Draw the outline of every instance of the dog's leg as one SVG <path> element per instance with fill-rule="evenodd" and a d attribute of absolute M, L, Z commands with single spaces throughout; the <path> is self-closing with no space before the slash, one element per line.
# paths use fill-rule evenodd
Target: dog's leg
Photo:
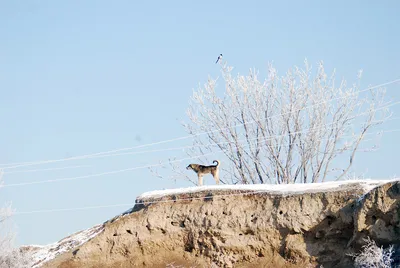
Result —
<path fill-rule="evenodd" d="M 198 175 L 198 186 L 202 186 L 203 184 L 203 176 L 199 174 Z"/>
<path fill-rule="evenodd" d="M 216 170 L 213 175 L 214 178 L 217 185 L 219 185 L 219 181 L 220 183 L 219 178 L 219 170 Z"/>

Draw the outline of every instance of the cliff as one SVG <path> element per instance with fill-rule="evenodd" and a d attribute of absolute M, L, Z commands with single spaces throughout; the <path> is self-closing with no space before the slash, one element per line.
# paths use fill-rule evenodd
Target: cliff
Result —
<path fill-rule="evenodd" d="M 347 254 L 358 252 L 368 236 L 375 240 L 381 246 L 400 245 L 400 181 L 346 181 L 342 182 L 302 185 L 273 186 L 267 185 L 194 187 L 187 189 L 160 191 L 144 194 L 138 197 L 134 208 L 104 223 L 101 231 L 87 242 L 70 250 L 43 264 L 42 267 L 76 268 L 81 267 L 164 267 L 172 263 L 175 267 L 286 267 L 353 267 L 353 260 Z"/>

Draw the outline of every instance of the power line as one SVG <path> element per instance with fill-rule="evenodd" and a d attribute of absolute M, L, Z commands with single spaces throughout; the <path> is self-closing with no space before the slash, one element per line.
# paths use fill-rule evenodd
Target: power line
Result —
<path fill-rule="evenodd" d="M 142 154 L 146 153 L 161 152 L 170 151 L 183 150 L 192 148 L 212 146 L 216 146 L 224 144 L 232 143 L 234 142 L 223 142 L 219 143 L 212 143 L 205 145 L 195 145 L 176 147 L 161 149 L 148 150 L 116 154 L 100 155 L 91 157 L 89 159 L 115 156 L 130 155 Z M 32 170 L 28 170 L 14 171 L 4 172 L 4 174 L 23 173 L 35 172 L 48 171 L 61 170 L 88 167 L 92 167 L 89 165 L 83 165 L 79 166 L 71 166 L 56 168 L 36 169 Z M 364 135 L 372 135 L 377 134 L 377 135 L 385 133 L 398 132 L 398 128 L 393 130 L 386 130 L 380 131 L 373 133 L 367 133 Z M 400 119 L 400 117 L 396 117 L 385 120 L 387 121 L 384 122 Z M 259 140 L 259 142 L 263 142 L 271 139 L 269 138 Z M 246 141 L 248 140 L 244 139 L 243 140 L 239 140 L 239 142 Z M 325 124 L 322 128 L 326 127 L 329 124 Z M 349 137 L 349 135 L 341 137 Z M 324 138 L 320 141 L 325 140 Z M 305 130 L 310 130 L 309 128 Z M 281 147 L 286 147 L 285 145 Z"/>
<path fill-rule="evenodd" d="M 182 150 L 190 148 L 203 147 L 205 147 L 202 145 L 198 145 L 194 146 L 189 146 L 177 147 L 162 149 L 151 150 L 134 152 L 117 154 L 107 155 L 104 156 L 115 156 L 134 154 L 139 154 L 153 152 L 160 152 L 167 151 Z M 82 165 L 80 166 L 71 166 L 56 168 L 39 169 L 29 170 L 13 171 L 7 172 L 3 172 L 3 174 L 23 173 L 36 172 L 49 171 L 60 170 L 71 169 L 76 168 L 91 167 L 90 165 Z M 400 131 L 400 129 L 393 129 L 395 130 L 383 131 L 379 131 L 375 133 L 366 133 L 365 135 L 381 134 L 385 133 L 396 132 Z M 233 143 L 235 143 L 233 141 L 231 142 L 224 142 L 212 144 L 208 144 L 204 146 L 210 146 L 216 146 L 224 144 Z M 270 138 L 266 139 L 262 139 L 258 141 L 260 142 L 264 142 L 270 140 Z M 239 140 L 239 142 L 247 141 L 244 138 L 243 140 Z M 343 136 L 342 138 L 347 137 L 352 137 L 348 135 L 347 136 Z M 97 156 L 92 158 L 102 157 L 104 157 L 102 156 Z M 327 139 L 325 138 L 320 140 L 320 141 L 325 140 Z M 284 145 L 280 147 L 288 147 Z M 400 117 L 398 118 L 395 119 L 399 119 Z M 325 124 L 324 127 L 326 126 Z M 310 129 L 305 129 L 308 130 Z"/>
<path fill-rule="evenodd" d="M 0 164 L 4 166 L 3 169 L 10 169 L 27 166 L 44 164 L 74 160 L 83 159 L 88 158 L 92 156 L 102 155 L 115 153 L 117 152 L 135 149 L 157 145 L 191 138 L 202 135 L 219 131 L 220 130 L 212 130 L 184 136 L 179 137 L 141 145 L 136 146 L 117 149 L 79 156 L 72 157 L 52 160 L 47 160 L 30 162 L 26 162 L 10 164 Z M 325 103 L 344 98 L 348 97 L 348 95 L 339 97 L 324 101 L 293 111 L 287 113 L 283 113 L 269 117 L 269 119 L 280 116 L 307 109 Z M 367 89 L 356 91 L 351 94 L 354 95 L 367 91 L 388 85 L 398 82 L 400 82 L 400 79 L 396 79 L 391 81 L 374 86 L 366 88 Z M 256 122 L 256 120 L 251 120 L 245 124 L 251 124 Z M 245 123 L 241 123 L 233 126 L 234 127 L 242 126 Z"/>
<path fill-rule="evenodd" d="M 36 210 L 23 212 L 19 212 L 17 211 L 12 214 L 14 215 L 30 214 L 41 213 L 57 212 L 68 211 L 87 210 L 92 209 L 102 208 L 121 207 L 126 206 L 130 206 L 133 204 L 131 203 L 127 204 L 119 204 L 111 205 L 97 206 L 93 206 L 74 208 L 55 209 L 40 210 Z"/>
<path fill-rule="evenodd" d="M 196 200 L 202 200 L 206 199 L 219 198 L 231 196 L 235 196 L 248 195 L 262 193 L 269 193 L 273 191 L 269 190 L 261 190 L 259 191 L 255 190 L 241 189 L 237 189 L 237 191 L 249 191 L 247 192 L 236 193 L 224 194 L 214 195 L 210 197 L 206 196 L 200 197 L 193 197 L 176 199 L 168 200 L 164 200 L 146 201 L 124 204 L 109 205 L 97 206 L 91 206 L 74 208 L 54 209 L 41 210 L 37 210 L 22 212 L 16 212 L 12 214 L 17 215 L 28 214 L 43 213 L 54 212 L 73 211 L 93 209 L 103 208 L 120 207 L 125 206 L 140 205 L 144 205 L 160 203 L 165 203 L 176 202 Z M 214 190 L 219 190 L 218 188 Z M 230 190 L 232 189 L 227 189 Z"/>
<path fill-rule="evenodd" d="M 232 143 L 234 142 L 222 142 L 220 143 L 212 143 L 205 145 L 195 145 L 176 147 L 167 148 L 163 149 L 159 149 L 140 151 L 131 152 L 115 154 L 102 155 L 94 156 L 87 159 L 117 156 L 132 155 L 150 153 L 159 152 L 172 151 L 183 150 L 192 148 L 212 146 L 216 146 L 224 144 Z M 12 171 L 8 172 L 4 172 L 4 174 L 17 173 L 24 173 L 33 172 L 48 171 L 77 168 L 86 167 L 91 167 L 88 165 L 83 165 L 81 166 L 71 166 L 56 168 L 38 169 L 32 170 Z M 400 130 L 395 129 L 393 130 L 384 130 L 373 133 L 367 133 L 364 135 L 372 135 L 377 134 L 377 135 L 385 133 L 397 132 Z M 386 120 L 384 122 L 400 119 L 400 117 L 394 117 Z M 263 142 L 271 139 L 269 138 L 259 140 L 259 142 Z M 238 142 L 248 141 L 245 139 L 241 140 Z M 349 137 L 349 135 L 345 135 L 347 136 L 342 136 L 342 138 Z M 326 127 L 329 124 L 325 124 L 322 128 Z M 320 141 L 325 140 L 324 138 Z M 310 130 L 309 128 L 305 130 Z M 285 145 L 281 147 L 286 147 Z"/>
<path fill-rule="evenodd" d="M 6 184 L 1 187 L 9 187 L 22 186 L 38 184 L 49 183 L 74 180 L 96 177 L 107 175 L 120 173 L 139 169 L 150 168 L 164 165 L 165 163 L 160 163 L 158 164 L 150 164 L 148 165 L 129 168 L 111 171 L 100 173 L 93 174 L 74 177 L 46 180 L 40 181 L 26 182 L 22 183 Z M 173 163 L 193 159 L 207 155 L 219 153 L 222 153 L 220 152 L 211 152 L 213 153 L 209 153 L 193 157 L 184 158 L 176 160 L 171 160 L 167 163 Z"/>
<path fill-rule="evenodd" d="M 219 143 L 212 143 L 205 145 L 193 145 L 177 147 L 173 147 L 161 149 L 148 150 L 142 151 L 137 151 L 124 153 L 114 154 L 109 154 L 101 155 L 90 157 L 87 159 L 99 158 L 116 156 L 131 155 L 141 154 L 159 152 L 173 151 L 189 149 L 190 148 L 202 147 L 207 146 L 216 146 L 218 145 L 231 143 L 233 142 L 223 142 Z M 400 117 L 393 117 L 395 118 L 390 118 L 386 120 L 384 122 L 400 119 Z M 258 140 L 261 141 L 266 141 L 270 139 L 264 139 Z M 322 128 L 328 125 L 330 124 L 325 124 Z M 241 140 L 239 141 L 248 141 L 245 139 Z M 383 132 L 388 132 L 386 131 L 380 131 Z M 271 137 L 276 137 L 274 136 L 268 136 Z M 307 129 L 305 130 L 309 130 L 311 129 Z M 400 103 L 395 103 L 398 104 Z M 6 172 L 9 173 L 11 172 Z"/>
<path fill-rule="evenodd" d="M 207 191 L 246 191 L 244 192 L 240 192 L 225 194 L 207 195 L 199 197 L 192 197 L 173 199 L 164 200 L 142 201 L 133 203 L 120 204 L 108 205 L 90 206 L 73 208 L 51 209 L 40 210 L 36 210 L 21 212 L 15 212 L 14 215 L 32 214 L 41 213 L 59 212 L 84 210 L 116 207 L 129 206 L 133 208 L 134 205 L 147 205 L 161 203 L 173 203 L 185 201 L 200 200 L 204 200 L 211 199 L 228 197 L 233 196 L 240 196 L 257 194 L 268 193 L 274 193 L 279 192 L 284 194 L 288 190 L 280 189 L 270 189 L 256 190 L 247 188 L 219 188 L 218 186 L 214 188 L 209 188 L 209 186 L 204 186 L 203 189 L 199 189 L 196 191 L 192 191 L 177 193 L 166 193 L 165 195 L 153 197 L 154 198 L 160 198 L 164 196 L 178 195 L 188 193 L 199 193 Z M 343 181 L 339 182 L 330 182 L 333 184 L 332 188 L 340 187 L 338 186 L 349 183 L 349 181 Z M 386 180 L 382 180 L 381 184 L 400 180 L 398 177 L 394 179 Z M 361 184 L 367 182 L 364 180 L 352 180 Z M 305 189 L 297 191 L 297 192 L 301 192 L 314 189 Z M 277 186 L 282 186 L 282 184 L 274 184 Z M 322 191 L 323 189 L 317 188 L 316 190 Z M 146 197 L 143 197 L 142 200 L 146 200 Z M 374 188 L 379 186 L 377 184 Z M 289 191 L 295 193 L 296 191 Z M 313 185 L 317 185 L 314 182 Z M 305 185 L 304 183 L 299 185 Z M 124 213 L 120 214 L 123 215 Z"/>
<path fill-rule="evenodd" d="M 182 201 L 199 200 L 203 200 L 209 198 L 218 198 L 231 196 L 246 195 L 261 193 L 268 192 L 272 192 L 269 190 L 263 190 L 259 191 L 249 190 L 245 190 L 250 192 L 248 192 L 225 194 L 218 195 L 214 195 L 211 197 L 194 197 L 177 199 L 169 200 L 145 201 L 125 204 L 108 205 L 96 206 L 91 206 L 74 208 L 54 209 L 41 210 L 37 210 L 22 212 L 15 212 L 14 215 L 30 214 L 41 213 L 56 212 L 71 211 L 86 210 L 91 209 L 106 208 L 117 207 L 137 205 L 145 205 L 159 203 L 178 202 Z M 242 189 L 237 189 L 240 190 Z"/>
<path fill-rule="evenodd" d="M 164 165 L 166 163 L 160 163 L 158 164 L 153 164 L 142 166 L 124 169 L 117 170 L 106 172 L 80 176 L 74 177 L 55 179 L 39 181 L 20 183 L 8 184 L 2 186 L 4 187 L 23 186 L 30 185 L 48 183 L 58 182 L 62 181 L 66 181 L 96 177 L 113 174 L 129 171 L 146 168 L 150 168 Z M 223 151 L 217 152 L 212 152 L 205 154 L 199 155 L 194 157 L 190 157 L 171 161 L 167 162 L 169 163 L 179 162 L 183 161 L 198 158 L 207 155 L 218 153 L 222 153 Z M 303 133 L 303 132 L 327 127 L 329 125 L 333 125 L 337 122 L 333 122 L 316 128 L 310 128 L 300 131 L 290 133 L 293 134 Z M 264 141 L 270 140 L 275 137 L 287 136 L 284 134 L 278 135 L 267 137 Z M 375 110 L 387 108 L 388 106 L 392 106 L 400 103 L 398 102 L 380 108 Z M 218 144 L 225 144 L 234 143 L 235 141 L 230 142 L 223 142 Z M 363 113 L 353 117 L 354 118 L 358 116 L 363 115 Z"/>
<path fill-rule="evenodd" d="M 85 157 L 85 159 L 89 159 L 103 157 L 116 156 L 120 155 L 137 154 L 152 152 L 156 152 L 169 151 L 179 149 L 184 149 L 197 147 L 192 145 L 192 146 L 177 147 L 173 148 L 159 149 L 143 151 L 126 153 L 116 154 L 98 154 Z M 379 108 L 374 110 L 375 111 L 376 111 L 388 108 L 392 106 L 400 104 L 400 100 L 399 102 L 392 103 Z M 326 124 L 320 127 L 305 129 L 308 130 L 313 130 L 323 128 L 329 125 L 332 125 L 337 123 L 335 122 L 331 122 L 333 123 Z M 263 140 L 259 140 L 261 141 L 265 141 L 278 137 L 285 136 L 285 134 L 280 135 L 270 136 L 269 136 Z M 19 165 L 11 167 L 5 167 L 2 169 L 9 169 L 26 166 L 32 164 L 29 164 L 25 165 Z M 220 142 L 222 143 L 213 144 L 209 144 L 209 146 L 214 146 L 220 144 L 228 144 L 233 142 Z M 354 116 L 353 119 L 360 116 L 367 114 L 368 114 L 368 112 L 364 112 Z M 301 133 L 305 131 L 299 131 L 297 132 L 292 132 L 291 134 Z M 71 160 L 69 157 L 67 160 Z M 241 141 L 245 141 L 247 140 L 243 140 Z M 40 164 L 42 163 L 38 163 L 36 164 Z"/>
<path fill-rule="evenodd" d="M 67 169 L 71 169 L 87 167 L 92 167 L 89 165 L 81 165 L 77 166 L 71 166 L 55 168 L 40 169 L 30 170 L 24 170 L 14 171 L 4 172 L 4 174 L 21 173 L 35 172 L 48 171 L 63 170 Z"/>
<path fill-rule="evenodd" d="M 6 184 L 1 187 L 9 187 L 22 186 L 38 184 L 49 183 L 64 181 L 68 181 L 82 179 L 102 176 L 107 175 L 114 174 L 141 169 L 156 167 L 171 163 L 181 162 L 186 160 L 190 160 L 209 155 L 219 153 L 223 153 L 223 151 L 216 152 L 212 152 L 200 155 L 189 157 L 173 160 L 168 161 L 163 163 L 161 162 L 157 164 L 152 164 L 141 166 L 123 169 L 94 174 L 79 176 L 66 178 L 54 179 L 40 181 L 26 182 L 22 183 Z M 379 131 L 374 134 L 377 134 L 393 132 L 399 132 L 400 129 L 392 129 L 394 130 L 383 131 Z M 372 133 L 368 133 L 365 135 L 373 135 Z M 264 141 L 269 140 L 268 138 Z M 227 141 L 223 143 L 228 143 Z M 306 129 L 309 130 L 311 129 Z M 233 143 L 235 142 L 230 142 Z M 286 146 L 281 146 L 284 147 Z"/>
<path fill-rule="evenodd" d="M 154 164 L 137 167 L 129 168 L 106 172 L 80 176 L 66 178 L 47 180 L 30 182 L 10 184 L 3 185 L 3 187 L 23 186 L 36 184 L 49 183 L 64 181 L 74 180 L 101 176 L 119 173 L 135 170 L 137 169 L 150 168 L 164 165 L 166 163 L 161 163 L 157 164 Z M 222 151 L 218 152 L 212 152 L 205 154 L 200 155 L 193 157 L 185 158 L 177 160 L 171 161 L 168 163 L 180 162 L 186 160 L 188 160 L 198 158 L 203 156 L 217 153 L 221 153 Z M 276 136 L 272 136 L 260 141 L 266 141 L 270 140 L 274 137 L 280 137 L 284 135 L 274 135 Z M 234 141 L 230 142 L 224 142 L 218 143 L 215 145 L 234 143 Z M 320 127 L 317 129 L 324 128 L 327 126 L 335 123 L 330 123 Z M 304 129 L 303 131 L 294 132 L 291 134 L 301 133 L 305 131 Z M 309 128 L 308 130 L 309 130 L 313 128 Z"/>

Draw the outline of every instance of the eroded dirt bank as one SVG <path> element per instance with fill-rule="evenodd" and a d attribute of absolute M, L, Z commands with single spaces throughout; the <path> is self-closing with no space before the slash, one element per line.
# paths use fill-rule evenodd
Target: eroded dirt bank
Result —
<path fill-rule="evenodd" d="M 146 197 L 137 200 L 137 204 L 131 212 L 112 219 L 104 224 L 104 231 L 89 241 L 47 263 L 42 267 L 60 267 L 64 268 L 93 267 L 165 267 L 172 262 L 175 266 L 194 267 L 307 267 L 353 267 L 352 259 L 347 254 L 359 250 L 364 238 L 368 236 L 377 241 L 378 245 L 400 244 L 400 182 L 396 181 L 381 185 L 367 192 L 363 182 L 347 183 L 329 190 L 308 190 L 302 193 L 262 192 L 255 192 L 247 190 L 209 190 L 191 193 L 173 194 L 160 197 Z"/>

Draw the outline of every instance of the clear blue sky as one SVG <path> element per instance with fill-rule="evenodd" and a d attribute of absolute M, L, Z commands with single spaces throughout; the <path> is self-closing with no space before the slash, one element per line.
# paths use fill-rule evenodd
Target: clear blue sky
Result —
<path fill-rule="evenodd" d="M 364 69 L 362 87 L 400 78 L 399 28 L 400 22 L 400 5 L 397 1 L 292 1 L 141 1 L 0 1 L 0 164 L 61 158 L 133 146 L 186 135 L 178 121 L 185 118 L 185 112 L 192 89 L 205 82 L 208 76 L 219 76 L 219 67 L 213 63 L 221 52 L 236 71 L 244 74 L 253 67 L 265 73 L 268 62 L 273 62 L 282 75 L 292 65 L 301 65 L 306 57 L 313 64 L 320 60 L 324 61 L 329 72 L 336 67 L 339 76 L 354 82 L 358 69 Z M 36 210 L 133 203 L 137 195 L 145 191 L 167 188 L 190 186 L 188 182 L 163 180 L 152 176 L 145 169 L 87 179 L 4 188 L 0 190 L 0 205 L 11 200 L 15 209 L 20 212 Z M 17 244 L 42 244 L 54 242 L 69 234 L 102 222 L 130 207 L 117 207 L 80 211 L 41 213 L 14 216 L 14 221 L 18 227 Z M 5 173 L 4 184 L 63 178 L 104 172 L 149 164 L 177 156 L 176 151 L 152 154 L 134 155 L 75 161 L 13 169 L 7 172 L 82 165 L 86 167 L 53 171 Z M 400 173 L 397 162 L 400 144 L 397 140 L 399 132 L 385 134 L 379 152 L 361 154 L 356 160 L 353 171 L 374 178 L 387 178 Z M 387 86 L 389 99 L 400 100 L 400 84 Z M 382 127 L 387 130 L 400 128 L 400 120 L 392 120 Z M 188 144 L 183 141 L 156 147 L 161 148 Z"/>

